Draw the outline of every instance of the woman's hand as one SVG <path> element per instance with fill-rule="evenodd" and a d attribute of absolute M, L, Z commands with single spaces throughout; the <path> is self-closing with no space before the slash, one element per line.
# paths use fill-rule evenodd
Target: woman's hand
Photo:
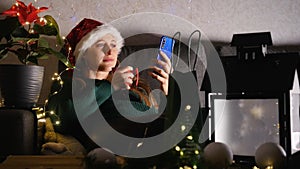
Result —
<path fill-rule="evenodd" d="M 133 82 L 134 75 L 133 72 L 133 67 L 129 66 L 125 66 L 127 67 L 120 67 L 116 69 L 112 78 L 112 82 L 111 83 L 114 89 L 114 90 L 127 89 L 129 90 L 130 89 Z"/>
<path fill-rule="evenodd" d="M 160 60 L 157 60 L 157 65 L 159 65 L 159 67 L 157 66 L 153 66 L 152 68 L 154 71 L 149 74 L 153 77 L 153 78 L 158 80 L 161 84 L 161 88 L 165 95 L 168 95 L 169 78 L 169 74 L 173 72 L 173 68 L 172 68 L 170 59 L 167 56 L 164 52 L 160 51 L 160 55 L 161 55 L 164 61 Z"/>

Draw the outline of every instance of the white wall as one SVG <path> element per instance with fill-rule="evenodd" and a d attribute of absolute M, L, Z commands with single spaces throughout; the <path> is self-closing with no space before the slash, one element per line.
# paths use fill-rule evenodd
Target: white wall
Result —
<path fill-rule="evenodd" d="M 299 32 L 300 20 L 298 18 L 300 15 L 300 0 L 209 0 L 75 0 L 24 0 L 25 3 L 33 2 L 36 6 L 46 6 L 51 8 L 46 12 L 40 14 L 42 15 L 48 13 L 54 16 L 58 21 L 63 35 L 66 35 L 72 27 L 84 17 L 88 17 L 95 18 L 104 22 L 109 22 L 125 16 L 141 12 L 163 12 L 175 15 L 189 21 L 199 27 L 211 40 L 225 43 L 230 42 L 233 33 L 260 31 L 271 31 L 273 39 L 274 45 L 300 45 L 300 30 Z M 5 0 L 1 2 L 0 12 L 7 9 L 15 0 Z"/>

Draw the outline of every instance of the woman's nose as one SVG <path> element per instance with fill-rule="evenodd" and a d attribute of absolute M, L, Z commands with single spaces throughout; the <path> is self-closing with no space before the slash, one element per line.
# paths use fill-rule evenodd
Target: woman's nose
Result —
<path fill-rule="evenodd" d="M 111 48 L 108 48 L 107 55 L 110 55 L 111 53 Z"/>
<path fill-rule="evenodd" d="M 104 51 L 107 55 L 110 55 L 111 53 L 111 47 L 107 44 L 105 44 Z"/>

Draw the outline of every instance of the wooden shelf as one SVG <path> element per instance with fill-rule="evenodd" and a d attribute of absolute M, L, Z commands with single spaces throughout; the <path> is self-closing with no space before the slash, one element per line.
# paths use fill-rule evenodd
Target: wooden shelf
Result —
<path fill-rule="evenodd" d="M 84 156 L 73 156 L 53 155 L 11 155 L 13 156 L 8 156 L 6 160 L 2 163 L 0 165 L 0 169 L 84 169 L 85 165 Z"/>

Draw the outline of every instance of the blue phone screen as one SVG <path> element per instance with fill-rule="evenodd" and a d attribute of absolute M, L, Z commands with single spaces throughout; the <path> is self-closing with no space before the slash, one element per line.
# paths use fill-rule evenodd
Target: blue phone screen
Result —
<path fill-rule="evenodd" d="M 174 44 L 175 41 L 171 38 L 166 36 L 162 36 L 160 43 L 160 50 L 161 50 L 167 55 L 169 59 L 171 59 L 173 50 Z M 159 53 L 157 59 L 160 60 L 164 61 L 164 60 L 160 55 Z"/>

